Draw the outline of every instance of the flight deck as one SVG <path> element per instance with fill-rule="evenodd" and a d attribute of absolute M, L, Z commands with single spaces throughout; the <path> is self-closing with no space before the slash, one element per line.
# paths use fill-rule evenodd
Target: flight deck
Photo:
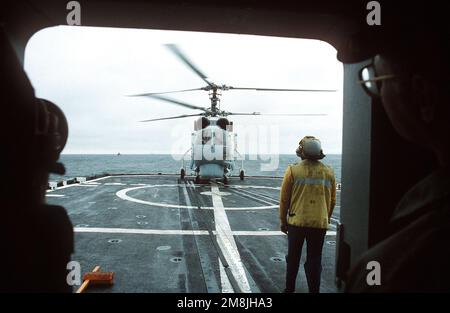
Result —
<path fill-rule="evenodd" d="M 74 227 L 75 237 L 75 250 L 71 260 L 80 262 L 82 273 L 89 272 L 98 264 L 102 270 L 115 272 L 114 286 L 89 288 L 85 292 L 219 293 L 224 292 L 278 293 L 284 290 L 286 265 L 287 237 L 279 229 L 278 206 L 281 178 L 269 177 L 246 177 L 243 181 L 236 177 L 230 177 L 227 184 L 217 181 L 195 184 L 193 176 L 182 179 L 177 175 L 114 175 L 60 187 L 47 192 L 47 203 L 65 207 Z M 336 225 L 339 218 L 340 192 L 338 189 L 336 206 L 323 248 L 321 292 L 337 292 L 334 280 Z M 303 266 L 306 256 L 306 243 L 304 243 L 296 292 L 308 292 Z"/>

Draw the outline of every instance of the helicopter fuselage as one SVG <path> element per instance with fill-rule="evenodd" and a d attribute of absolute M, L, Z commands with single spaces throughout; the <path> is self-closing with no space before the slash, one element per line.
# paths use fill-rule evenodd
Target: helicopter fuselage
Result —
<path fill-rule="evenodd" d="M 191 143 L 191 168 L 196 174 L 199 179 L 208 179 L 228 177 L 231 173 L 235 166 L 236 135 L 233 133 L 232 124 L 227 119 L 223 118 L 209 118 L 211 119 L 201 118 L 195 122 L 194 132 L 192 132 Z"/>

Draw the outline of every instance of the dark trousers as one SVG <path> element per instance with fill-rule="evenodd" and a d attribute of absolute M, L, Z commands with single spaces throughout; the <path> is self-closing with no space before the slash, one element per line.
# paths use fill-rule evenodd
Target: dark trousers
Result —
<path fill-rule="evenodd" d="M 286 258 L 287 263 L 286 284 L 286 292 L 295 292 L 296 278 L 298 273 L 302 250 L 303 245 L 305 238 L 307 243 L 307 259 L 304 267 L 310 294 L 311 293 L 318 293 L 320 288 L 320 283 L 322 267 L 321 265 L 322 255 L 322 250 L 326 233 L 326 229 L 313 228 L 307 227 L 300 227 L 288 225 L 288 254 Z"/>

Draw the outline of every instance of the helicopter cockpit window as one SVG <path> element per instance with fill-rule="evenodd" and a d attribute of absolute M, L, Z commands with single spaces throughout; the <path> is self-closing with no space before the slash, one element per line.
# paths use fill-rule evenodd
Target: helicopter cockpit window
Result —
<path fill-rule="evenodd" d="M 221 118 L 217 120 L 216 125 L 220 127 L 221 129 L 226 130 L 227 130 L 227 128 L 230 124 L 229 120 L 225 118 Z"/>

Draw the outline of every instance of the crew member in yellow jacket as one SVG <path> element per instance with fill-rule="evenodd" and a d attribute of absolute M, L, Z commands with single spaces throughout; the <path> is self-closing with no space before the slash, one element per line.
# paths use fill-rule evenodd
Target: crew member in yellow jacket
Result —
<path fill-rule="evenodd" d="M 281 189 L 279 213 L 281 231 L 288 235 L 288 254 L 286 258 L 287 263 L 286 284 L 285 293 L 295 292 L 295 283 L 298 272 L 303 244 L 306 238 L 307 246 L 307 259 L 304 266 L 309 292 L 318 293 L 320 288 L 322 250 L 325 236 L 336 201 L 336 191 L 335 178 L 333 170 L 319 161 L 325 157 L 322 150 L 320 141 L 312 136 L 306 136 L 299 143 L 296 153 L 302 160 L 295 164 L 289 165 L 285 173 Z"/>

